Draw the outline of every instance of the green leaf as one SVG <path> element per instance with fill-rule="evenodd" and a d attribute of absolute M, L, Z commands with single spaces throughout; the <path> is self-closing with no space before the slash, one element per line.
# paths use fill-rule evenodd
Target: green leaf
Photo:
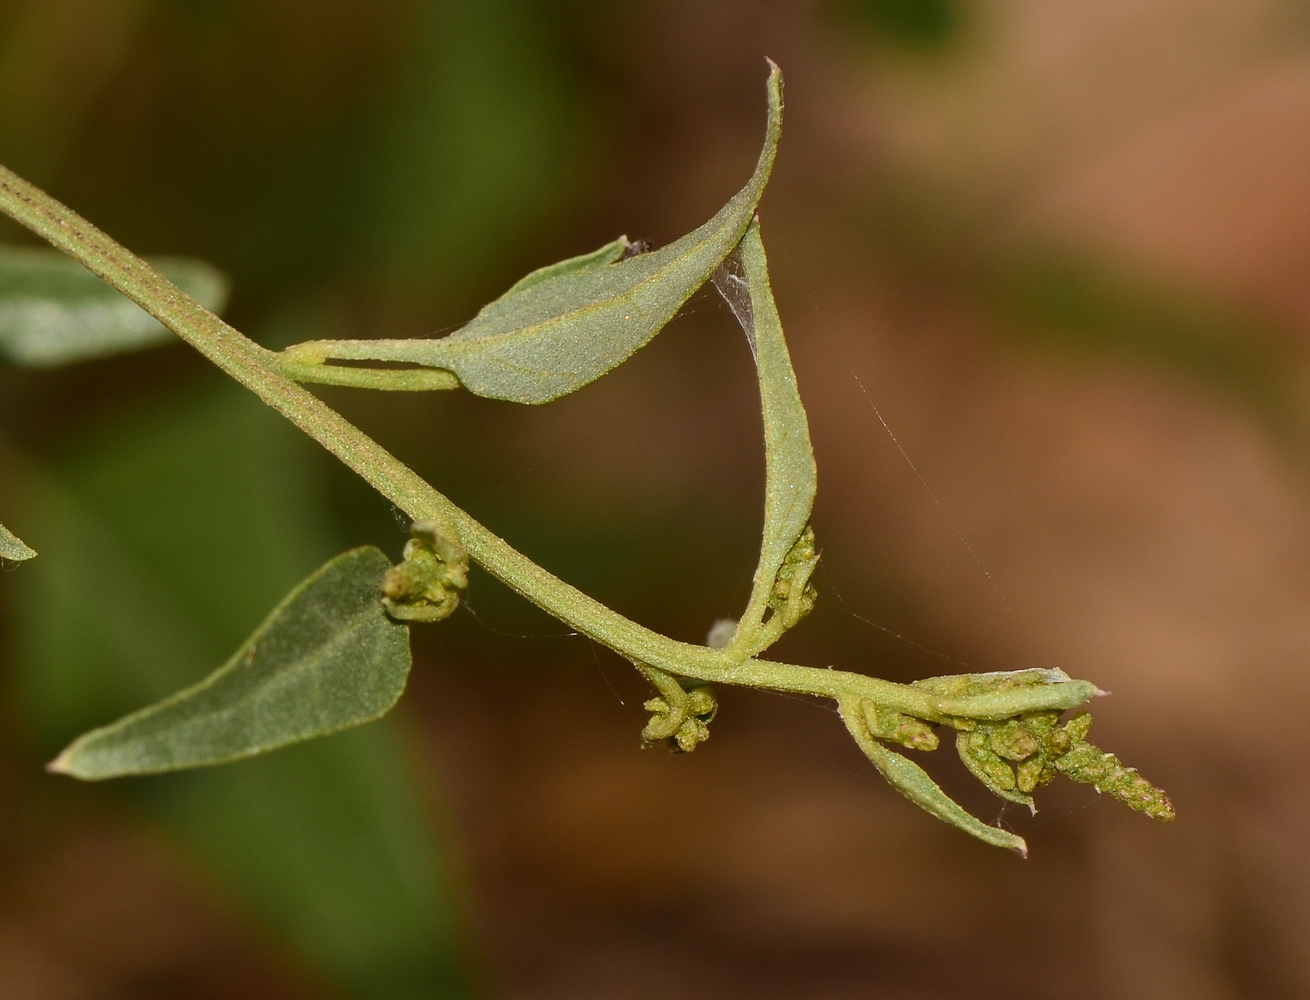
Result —
<path fill-rule="evenodd" d="M 903 755 L 890 750 L 873 740 L 860 741 L 861 747 L 874 765 L 895 789 L 918 806 L 939 819 L 990 845 L 1009 849 L 1027 858 L 1027 846 L 1022 837 L 983 822 L 966 811 L 947 795 L 923 769 Z"/>
<path fill-rule="evenodd" d="M 46 248 L 0 247 L 0 361 L 31 367 L 51 367 L 170 342 L 174 335 L 147 313 L 64 253 Z M 218 312 L 227 300 L 228 282 L 223 274 L 205 262 L 184 258 L 156 258 L 150 262 L 180 288 L 207 308 Z"/>
<path fill-rule="evenodd" d="M 485 308 L 467 326 L 441 339 L 307 342 L 283 353 L 282 371 L 298 380 L 383 388 L 433 388 L 445 386 L 414 384 L 413 372 L 389 372 L 327 364 L 333 360 L 405 363 L 453 371 L 465 388 L 478 395 L 524 403 L 544 403 L 574 391 L 615 368 L 658 333 L 737 245 L 751 220 L 771 170 L 781 126 L 782 100 L 780 71 L 773 65 L 768 83 L 769 116 L 765 144 L 751 181 L 708 222 L 665 248 L 624 258 L 628 243 L 622 237 L 589 254 L 534 271 Z"/>
<path fill-rule="evenodd" d="M 755 357 L 760 390 L 766 449 L 766 478 L 763 540 L 750 600 L 734 637 L 726 651 L 729 656 L 753 656 L 771 643 L 805 611 L 800 607 L 815 560 L 811 545 L 800 544 L 808 524 L 817 488 L 817 474 L 806 415 L 770 285 L 766 257 L 756 219 L 744 234 L 737 254 L 715 273 L 714 282 L 743 327 Z M 771 602 L 776 603 L 780 572 L 786 577 L 794 608 L 777 607 L 767 624 L 761 621 Z M 740 263 L 740 274 L 732 264 Z"/>
<path fill-rule="evenodd" d="M 162 772 L 228 762 L 374 720 L 389 711 L 404 690 L 410 665 L 407 628 L 389 619 L 381 604 L 381 580 L 391 563 L 379 549 L 364 546 L 336 557 L 296 587 L 224 666 L 194 686 L 77 739 L 50 765 L 50 770 L 88 780 Z"/>
<path fill-rule="evenodd" d="M 0 525 L 0 559 L 15 561 L 27 560 L 35 557 L 37 553 L 20 539 L 2 525 Z"/>
<path fill-rule="evenodd" d="M 44 476 L 29 469 L 19 491 L 25 535 L 42 557 L 7 581 L 5 617 L 12 643 L 11 684 L 23 731 L 48 760 L 76 734 L 201 679 L 241 643 L 272 606 L 313 568 L 343 547 L 336 538 L 319 451 L 288 423 L 243 390 L 217 379 L 170 399 L 153 397 L 129 419 L 104 420 L 88 443 L 58 458 Z M 104 791 L 123 809 L 133 806 L 164 828 L 170 840 L 188 850 L 234 905 L 256 918 L 260 934 L 290 954 L 288 960 L 316 970 L 341 995 L 378 1000 L 467 996 L 462 920 L 445 859 L 445 809 L 416 745 L 411 721 L 395 710 L 377 722 L 228 765 L 115 783 Z"/>
<path fill-rule="evenodd" d="M 965 810 L 942 790 L 923 769 L 906 757 L 883 746 L 870 732 L 862 705 L 857 701 L 838 701 L 839 713 L 857 744 L 893 788 L 930 814 L 988 844 L 1012 850 L 1027 858 L 1027 847 L 1022 837 L 984 823 Z"/>

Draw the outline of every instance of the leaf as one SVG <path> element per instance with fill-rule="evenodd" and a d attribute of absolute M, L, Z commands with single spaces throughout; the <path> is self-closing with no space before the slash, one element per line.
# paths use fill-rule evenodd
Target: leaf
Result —
<path fill-rule="evenodd" d="M 771 288 L 758 220 L 754 220 L 744 234 L 736 256 L 742 273 L 736 273 L 731 259 L 715 273 L 714 283 L 740 322 L 755 355 L 763 415 L 766 453 L 765 515 L 762 546 L 750 600 L 733 641 L 727 648 L 727 656 L 756 654 L 796 621 L 788 621 L 782 610 L 776 611 L 767 630 L 761 631 L 761 620 L 774 595 L 775 582 L 808 525 L 817 487 L 817 472 L 805 412 Z M 797 559 L 796 587 L 805 589 L 814 560 L 812 552 Z"/>
<path fill-rule="evenodd" d="M 139 307 L 64 253 L 46 248 L 0 247 L 0 361 L 31 367 L 52 367 L 170 342 L 174 335 Z M 224 275 L 206 262 L 184 258 L 156 258 L 150 262 L 181 289 L 210 310 L 219 311 L 227 300 L 228 282 Z"/>
<path fill-rule="evenodd" d="M 1016 851 L 1027 858 L 1027 847 L 1022 837 L 984 823 L 965 810 L 942 790 L 923 769 L 906 757 L 885 747 L 870 733 L 862 705 L 857 701 L 838 701 L 839 713 L 857 744 L 893 788 L 930 814 L 988 844 Z"/>
<path fill-rule="evenodd" d="M 0 559 L 15 561 L 24 561 L 35 557 L 37 553 L 20 539 L 2 525 L 0 525 Z"/>
<path fill-rule="evenodd" d="M 153 398 L 130 418 L 102 421 L 90 443 L 58 458 L 47 476 L 28 469 L 20 490 L 25 533 L 42 557 L 6 582 L 14 709 L 22 709 L 21 731 L 48 760 L 77 733 L 199 680 L 243 641 L 272 605 L 312 568 L 339 550 L 318 448 L 243 389 L 216 379 L 171 399 Z M 421 771 L 408 721 L 394 711 L 377 722 L 236 763 L 111 784 L 105 790 L 120 808 L 143 814 L 204 867 L 205 876 L 257 922 L 257 932 L 343 995 L 378 1000 L 468 996 L 463 931 L 446 858 L 444 803 L 429 768 Z"/>
<path fill-rule="evenodd" d="M 50 770 L 88 780 L 162 772 L 228 762 L 367 722 L 387 713 L 403 691 L 410 665 L 407 628 L 389 619 L 381 605 L 381 579 L 391 563 L 379 549 L 364 546 L 336 557 L 294 589 L 225 665 L 198 684 L 75 740 L 50 766 Z"/>
<path fill-rule="evenodd" d="M 326 364 L 331 360 L 400 362 L 453 371 L 465 388 L 478 395 L 524 403 L 544 403 L 576 390 L 618 366 L 658 333 L 737 245 L 752 217 L 770 173 L 781 128 L 782 73 L 771 64 L 766 140 L 755 171 L 748 184 L 707 223 L 666 247 L 621 259 L 628 244 L 622 237 L 591 253 L 531 273 L 484 309 L 465 327 L 441 339 L 317 341 L 296 345 L 283 353 L 283 372 L 299 380 L 386 387 L 377 371 Z M 394 372 L 394 388 L 436 387 L 402 384 L 409 372 Z"/>
<path fill-rule="evenodd" d="M 930 814 L 988 844 L 1008 849 L 1027 857 L 1027 846 L 1022 837 L 983 822 L 966 811 L 947 795 L 921 767 L 902 755 L 890 750 L 873 740 L 860 741 L 861 747 L 880 772 L 897 791 Z"/>

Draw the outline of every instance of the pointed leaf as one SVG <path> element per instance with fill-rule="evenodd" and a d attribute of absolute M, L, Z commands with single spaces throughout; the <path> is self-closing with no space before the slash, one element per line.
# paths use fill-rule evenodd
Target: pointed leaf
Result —
<path fill-rule="evenodd" d="M 758 220 L 754 220 L 746 231 L 736 255 L 715 273 L 714 282 L 745 330 L 755 356 L 762 406 L 766 451 L 765 517 L 761 551 L 749 604 L 727 653 L 753 655 L 782 633 L 783 618 L 766 639 L 760 637 L 760 623 L 769 603 L 778 574 L 808 524 L 817 488 L 817 472 L 805 413 L 771 288 Z M 740 263 L 740 274 L 733 265 Z"/>
<path fill-rule="evenodd" d="M 392 707 L 404 689 L 410 665 L 407 628 L 389 619 L 381 605 L 381 578 L 391 565 L 381 550 L 367 546 L 337 556 L 294 589 L 225 665 L 196 685 L 75 740 L 50 766 L 50 770 L 89 780 L 161 772 L 226 762 L 377 719 Z"/>
<path fill-rule="evenodd" d="M 653 337 L 709 277 L 740 240 L 753 215 L 770 173 L 781 125 L 781 74 L 775 65 L 768 80 L 769 112 L 766 140 L 755 171 L 748 184 L 705 224 L 667 247 L 621 259 L 628 244 L 623 237 L 590 254 L 564 261 L 528 275 L 461 329 L 441 339 L 308 342 L 286 351 L 282 370 L 295 379 L 384 388 L 432 388 L 445 386 L 415 384 L 412 372 L 392 372 L 390 377 L 378 371 L 325 364 L 331 360 L 402 362 L 453 371 L 467 390 L 482 396 L 525 403 L 544 403 L 580 388 L 618 366 Z"/>
<path fill-rule="evenodd" d="M 948 796 L 923 769 L 903 755 L 890 750 L 873 740 L 861 741 L 861 747 L 880 772 L 898 792 L 932 815 L 988 844 L 1012 850 L 1027 857 L 1026 844 L 1022 837 L 985 823 L 975 817 Z"/>
<path fill-rule="evenodd" d="M 2 525 L 0 525 L 0 559 L 15 561 L 29 560 L 38 554 Z"/>
<path fill-rule="evenodd" d="M 988 844 L 1012 850 L 1027 858 L 1027 847 L 1022 837 L 989 825 L 976 818 L 948 796 L 923 769 L 906 757 L 883 746 L 870 733 L 859 701 L 839 702 L 839 713 L 857 744 L 884 777 L 898 792 L 930 814 Z"/>
<path fill-rule="evenodd" d="M 173 339 L 173 335 L 142 309 L 71 258 L 58 251 L 42 248 L 4 247 L 0 249 L 0 361 L 32 367 L 50 367 L 161 344 Z M 217 269 L 201 261 L 183 258 L 157 258 L 150 262 L 186 293 L 214 312 L 225 304 L 229 282 Z"/>
<path fill-rule="evenodd" d="M 23 527 L 37 539 L 58 538 L 60 543 L 4 582 L 6 640 L 13 648 L 7 679 L 24 741 L 50 758 L 79 733 L 189 685 L 229 658 L 271 607 L 313 568 L 340 552 L 316 448 L 284 420 L 238 386 L 223 381 L 179 395 L 147 399 L 97 426 L 94 446 L 67 451 L 42 472 L 27 468 L 11 501 L 22 503 Z M 376 722 L 235 763 L 113 784 L 114 808 L 148 816 L 227 897 L 260 921 L 293 961 L 341 995 L 376 1000 L 464 996 L 462 916 L 448 878 L 444 838 L 432 834 L 448 825 L 432 774 L 420 771 L 404 722 L 394 711 Z"/>

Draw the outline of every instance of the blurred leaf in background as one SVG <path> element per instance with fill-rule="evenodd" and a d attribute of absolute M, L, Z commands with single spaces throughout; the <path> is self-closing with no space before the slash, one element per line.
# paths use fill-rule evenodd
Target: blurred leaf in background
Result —
<path fill-rule="evenodd" d="M 945 49 L 957 40 L 965 27 L 966 13 L 962 0 L 846 0 L 848 18 L 882 42 L 908 52 L 927 54 Z"/>
<path fill-rule="evenodd" d="M 0 247 L 0 361 L 31 367 L 51 367 L 170 342 L 174 335 L 146 312 L 62 252 L 47 248 Z M 203 261 L 181 258 L 153 258 L 153 267 L 212 312 L 222 312 L 229 292 L 226 276 Z"/>
<path fill-rule="evenodd" d="M 448 291 L 485 272 L 558 198 L 568 168 L 576 165 L 581 121 L 578 89 L 572 84 L 553 20 L 542 5 L 504 0 L 451 0 L 424 5 L 407 70 L 381 121 L 364 199 L 370 216 L 367 248 L 392 281 L 441 285 Z"/>

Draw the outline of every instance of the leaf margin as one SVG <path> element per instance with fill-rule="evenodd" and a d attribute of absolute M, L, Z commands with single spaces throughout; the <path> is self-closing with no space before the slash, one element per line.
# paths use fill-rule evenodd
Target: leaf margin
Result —
<path fill-rule="evenodd" d="M 300 582 L 276 605 L 237 650 L 223 664 L 196 683 L 77 737 L 45 768 L 50 772 L 89 781 L 167 773 L 230 763 L 362 725 L 382 717 L 396 704 L 406 685 L 412 661 L 409 646 L 408 627 L 388 617 L 381 605 L 381 576 L 391 567 L 390 560 L 375 546 L 362 546 L 337 555 Z M 253 664 L 260 644 L 277 626 L 286 624 L 286 618 L 309 593 L 334 573 L 350 571 L 349 561 L 373 563 L 359 568 L 377 579 L 376 617 L 393 649 L 389 653 L 403 658 L 404 666 L 390 700 L 376 709 L 336 723 L 217 756 L 166 765 L 96 770 L 78 761 L 99 748 L 101 744 L 213 691 Z"/>
<path fill-rule="evenodd" d="M 715 285 L 742 325 L 755 358 L 765 439 L 766 469 L 764 516 L 760 553 L 748 605 L 724 654 L 735 660 L 756 655 L 773 643 L 794 622 L 776 608 L 767 623 L 762 619 L 773 598 L 774 586 L 786 562 L 807 531 L 817 491 L 817 468 L 806 414 L 770 282 L 767 261 L 757 215 L 746 230 L 736 252 L 745 276 L 739 279 L 722 266 L 715 276 Z M 796 585 L 805 588 L 817 557 L 812 557 Z M 734 294 L 732 282 L 744 282 L 747 298 Z"/>
<path fill-rule="evenodd" d="M 627 239 L 622 237 L 592 252 L 533 271 L 484 308 L 465 326 L 440 339 L 362 340 L 322 340 L 293 345 L 276 356 L 281 373 L 296 380 L 379 389 L 413 390 L 454 387 L 448 381 L 430 377 L 432 371 L 451 373 L 463 387 L 477 396 L 540 405 L 577 390 L 617 368 L 661 331 L 736 246 L 749 225 L 771 172 L 782 125 L 782 70 L 769 59 L 768 116 L 765 143 L 750 181 L 706 223 L 660 250 L 610 261 L 605 267 L 626 268 L 637 280 L 615 295 L 586 302 L 522 327 L 496 329 L 495 318 L 533 289 L 541 293 L 543 284 L 596 276 L 600 269 L 585 266 L 605 257 Z M 559 342 L 570 339 L 562 331 L 610 319 L 608 326 L 628 333 L 598 348 L 596 338 L 578 338 L 570 357 L 583 360 L 575 370 L 545 367 L 534 370 L 523 360 L 534 356 L 547 367 L 560 361 Z M 674 289 L 648 309 L 638 294 L 658 278 Z M 407 363 L 424 367 L 395 371 L 329 364 L 334 361 Z M 686 265 L 687 275 L 674 275 L 674 265 L 693 258 L 696 265 Z M 491 326 L 491 332 L 474 337 L 480 326 Z M 657 265 L 664 270 L 641 276 Z"/>

